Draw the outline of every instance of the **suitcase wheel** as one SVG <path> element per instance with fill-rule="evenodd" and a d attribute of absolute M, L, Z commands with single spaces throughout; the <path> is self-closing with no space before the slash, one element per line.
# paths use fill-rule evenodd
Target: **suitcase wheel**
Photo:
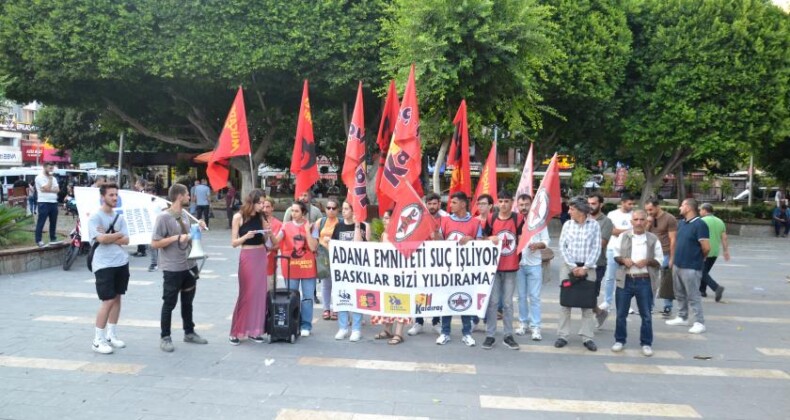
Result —
<path fill-rule="evenodd" d="M 296 338 L 295 334 L 291 334 L 289 341 L 292 345 L 293 344 L 296 342 Z"/>

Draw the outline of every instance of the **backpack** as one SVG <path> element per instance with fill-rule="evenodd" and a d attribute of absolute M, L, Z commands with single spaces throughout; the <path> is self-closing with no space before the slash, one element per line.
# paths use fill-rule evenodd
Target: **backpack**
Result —
<path fill-rule="evenodd" d="M 89 271 L 93 272 L 92 265 L 92 261 L 96 250 L 100 244 L 96 239 L 92 244 L 89 252 L 87 256 L 86 264 Z M 114 225 L 116 222 L 120 214 L 116 213 L 115 217 L 109 227 L 106 233 L 115 233 L 114 229 Z"/>

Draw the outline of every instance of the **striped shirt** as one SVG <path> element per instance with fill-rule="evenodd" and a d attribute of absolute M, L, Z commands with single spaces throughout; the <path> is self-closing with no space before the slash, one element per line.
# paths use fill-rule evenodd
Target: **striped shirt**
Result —
<path fill-rule="evenodd" d="M 574 267 L 583 262 L 585 267 L 594 269 L 601 251 L 601 238 L 600 227 L 596 220 L 588 216 L 584 222 L 580 224 L 571 219 L 567 221 L 563 226 L 559 241 L 559 247 L 566 264 L 570 266 Z"/>

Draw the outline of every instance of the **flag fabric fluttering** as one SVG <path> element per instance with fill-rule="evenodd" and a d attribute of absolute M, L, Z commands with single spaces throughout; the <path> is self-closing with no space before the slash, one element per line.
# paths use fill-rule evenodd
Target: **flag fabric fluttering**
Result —
<path fill-rule="evenodd" d="M 533 147 L 533 143 L 530 143 L 530 147 L 516 192 L 516 196 L 514 198 L 513 207 L 513 211 L 518 211 L 517 204 L 515 199 L 522 194 L 527 194 L 532 196 L 534 191 L 534 184 Z"/>
<path fill-rule="evenodd" d="M 485 164 L 482 170 L 476 189 L 474 199 L 472 202 L 472 213 L 473 215 L 477 214 L 477 201 L 482 194 L 490 194 L 496 204 L 498 192 L 497 187 L 496 162 L 497 147 L 496 149 L 496 141 L 494 141 Z"/>
<path fill-rule="evenodd" d="M 447 166 L 453 165 L 449 193 L 451 195 L 457 192 L 463 192 L 470 197 L 472 192 L 471 183 L 470 152 L 468 131 L 466 99 L 462 100 L 456 115 L 453 121 L 454 127 L 454 133 L 451 142 L 447 160 Z"/>
<path fill-rule="evenodd" d="M 296 179 L 294 193 L 295 199 L 298 199 L 301 194 L 309 190 L 318 180 L 319 176 L 316 159 L 316 151 L 313 130 L 312 117 L 308 93 L 308 81 L 304 80 L 303 91 L 300 108 L 290 170 L 295 175 Z"/>
<path fill-rule="evenodd" d="M 395 202 L 406 185 L 412 185 L 419 180 L 421 169 L 421 144 L 419 132 L 420 122 L 415 83 L 415 72 L 414 65 L 412 65 L 401 105 L 399 111 L 392 138 L 384 165 L 380 187 L 380 192 L 386 195 Z"/>
<path fill-rule="evenodd" d="M 379 216 L 382 217 L 385 211 L 393 209 L 394 201 L 386 194 L 381 191 L 381 184 L 383 176 L 385 164 L 398 115 L 399 107 L 398 99 L 395 82 L 393 79 L 390 84 L 385 102 L 381 120 L 377 137 L 377 142 L 380 152 L 380 160 L 375 183 L 379 206 Z"/>
<path fill-rule="evenodd" d="M 235 98 L 229 112 L 218 140 L 218 144 L 209 160 L 206 172 L 213 191 L 217 191 L 226 187 L 229 175 L 229 159 L 232 157 L 249 155 L 251 151 L 242 87 L 239 87 Z"/>
<path fill-rule="evenodd" d="M 523 226 L 518 246 L 518 251 L 520 254 L 534 235 L 547 227 L 550 220 L 556 215 L 561 214 L 562 202 L 560 187 L 559 170 L 557 163 L 557 154 L 555 153 L 546 171 L 546 173 L 533 199 L 530 209 Z"/>
<path fill-rule="evenodd" d="M 369 201 L 367 194 L 367 170 L 365 160 L 364 123 L 362 83 L 359 82 L 356 101 L 348 134 L 345 159 L 341 177 L 348 190 L 347 201 L 351 204 L 356 219 L 360 221 L 366 221 Z"/>
<path fill-rule="evenodd" d="M 408 257 L 426 241 L 430 238 L 434 231 L 438 228 L 437 223 L 426 207 L 420 196 L 410 184 L 404 182 L 394 209 L 386 232 L 390 241 L 400 253 Z"/>

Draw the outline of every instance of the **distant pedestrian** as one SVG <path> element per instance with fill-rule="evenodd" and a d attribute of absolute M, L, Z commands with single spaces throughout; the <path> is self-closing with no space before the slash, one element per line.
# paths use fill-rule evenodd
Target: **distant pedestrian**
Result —
<path fill-rule="evenodd" d="M 236 206 L 236 201 L 237 191 L 232 182 L 228 180 L 227 185 L 227 191 L 225 195 L 226 214 L 228 221 L 228 228 L 231 229 L 232 227 L 232 219 L 234 214 L 238 211 L 240 206 Z"/>
<path fill-rule="evenodd" d="M 207 180 L 203 178 L 200 183 L 195 186 L 195 196 L 196 210 L 197 212 L 196 217 L 204 221 L 206 227 L 209 227 L 211 197 L 211 188 L 208 184 Z"/>
<path fill-rule="evenodd" d="M 646 200 L 645 209 L 648 215 L 647 226 L 647 231 L 656 235 L 661 243 L 662 251 L 664 256 L 662 264 L 662 278 L 664 275 L 671 276 L 671 273 L 664 274 L 664 271 L 670 270 L 673 265 L 673 259 L 676 241 L 678 221 L 674 216 L 663 210 L 660 206 L 659 200 L 655 198 Z M 673 299 L 664 299 L 664 305 L 662 313 L 663 317 L 669 317 L 672 311 Z"/>
<path fill-rule="evenodd" d="M 782 203 L 773 210 L 772 217 L 776 237 L 783 237 L 787 237 L 790 232 L 790 210 L 786 204 Z"/>
<path fill-rule="evenodd" d="M 56 232 L 58 213 L 58 194 L 60 190 L 58 183 L 53 174 L 55 167 L 53 163 L 46 163 L 43 168 L 42 173 L 36 176 L 35 181 L 37 196 L 38 207 L 37 211 L 38 215 L 35 231 L 35 241 L 40 248 L 45 246 L 42 240 L 44 225 L 49 221 L 49 232 L 50 244 L 56 244 L 60 242 L 57 239 Z"/>
<path fill-rule="evenodd" d="M 710 272 L 721 252 L 726 262 L 730 260 L 730 256 L 725 224 L 722 220 L 715 216 L 713 206 L 709 203 L 705 203 L 700 206 L 700 214 L 703 221 L 707 224 L 709 231 L 710 252 L 706 256 L 700 287 L 700 292 L 702 297 L 707 297 L 706 291 L 706 287 L 710 287 L 715 292 L 715 301 L 720 303 L 725 287 L 720 285 L 710 276 Z"/>
<path fill-rule="evenodd" d="M 680 206 L 680 213 L 683 218 L 679 224 L 674 256 L 673 277 L 673 285 L 676 299 L 679 305 L 677 317 L 666 322 L 667 325 L 680 326 L 689 326 L 689 308 L 695 321 L 688 333 L 698 334 L 706 331 L 699 289 L 706 257 L 710 250 L 709 233 L 708 225 L 698 216 L 698 202 L 694 199 L 685 199 Z"/>
<path fill-rule="evenodd" d="M 30 181 L 27 187 L 27 192 L 28 210 L 31 215 L 37 215 L 37 203 L 38 205 L 37 189 L 34 181 Z"/>

